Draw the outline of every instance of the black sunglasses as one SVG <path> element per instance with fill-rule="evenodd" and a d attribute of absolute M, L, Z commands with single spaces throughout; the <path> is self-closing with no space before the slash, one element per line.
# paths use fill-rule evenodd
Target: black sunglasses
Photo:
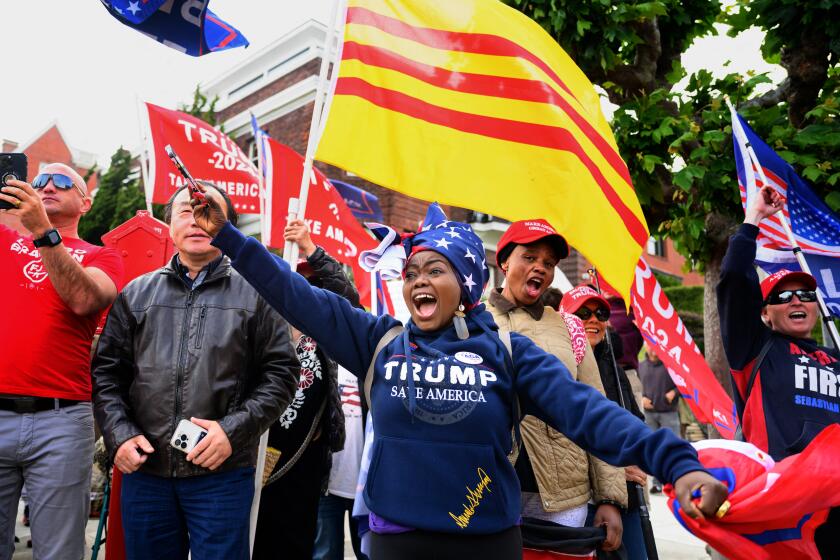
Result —
<path fill-rule="evenodd" d="M 75 184 L 72 178 L 66 175 L 58 173 L 41 173 L 34 178 L 31 185 L 34 189 L 42 189 L 46 187 L 52 179 L 53 184 L 57 189 L 68 190 L 74 187 L 76 187 L 84 198 L 86 195 L 79 186 Z"/>
<path fill-rule="evenodd" d="M 585 307 L 580 307 L 574 314 L 583 321 L 587 320 L 594 314 L 596 318 L 600 321 L 605 322 L 609 319 L 611 314 L 609 309 L 602 307 L 598 307 L 593 313 L 589 308 Z"/>
<path fill-rule="evenodd" d="M 791 302 L 794 295 L 803 303 L 813 302 L 817 301 L 817 294 L 815 290 L 810 290 L 799 289 L 795 290 L 786 290 L 775 293 L 769 295 L 765 301 L 765 304 L 772 305 L 786 304 Z"/>

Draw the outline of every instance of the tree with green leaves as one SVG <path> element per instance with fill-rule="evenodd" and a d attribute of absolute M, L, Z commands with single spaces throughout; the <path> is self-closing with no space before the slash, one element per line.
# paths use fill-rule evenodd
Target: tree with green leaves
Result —
<path fill-rule="evenodd" d="M 145 197 L 136 174 L 132 172 L 132 158 L 130 152 L 120 147 L 112 156 L 110 166 L 106 172 L 101 176 L 94 200 L 90 211 L 81 218 L 79 225 L 79 236 L 90 243 L 101 244 L 101 236 L 135 215 L 137 210 L 146 208 Z"/>
<path fill-rule="evenodd" d="M 729 388 L 728 366 L 723 354 L 714 288 L 729 235 L 743 218 L 736 178 L 730 119 L 724 100 L 727 95 L 759 135 L 804 176 L 835 211 L 840 210 L 840 194 L 836 185 L 840 177 L 840 126 L 837 119 L 840 79 L 837 58 L 840 47 L 840 0 L 740 0 L 725 10 L 719 0 L 658 0 L 644 1 L 504 0 L 541 24 L 617 107 L 612 124 L 622 156 L 626 162 L 653 235 L 670 237 L 689 265 L 705 274 L 704 326 L 706 358 L 724 387 Z M 771 81 L 767 76 L 730 74 L 718 78 L 705 69 L 687 77 L 680 57 L 697 38 L 717 33 L 716 24 L 724 24 L 732 36 L 756 24 L 766 33 L 761 53 L 770 62 L 780 63 L 788 72 L 786 80 L 759 96 L 756 90 Z"/>

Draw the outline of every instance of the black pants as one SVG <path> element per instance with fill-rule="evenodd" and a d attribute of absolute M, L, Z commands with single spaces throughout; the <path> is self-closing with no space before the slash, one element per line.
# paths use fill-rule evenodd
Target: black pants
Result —
<path fill-rule="evenodd" d="M 442 533 L 418 530 L 397 534 L 384 535 L 371 533 L 370 560 L 465 560 L 470 559 L 493 560 L 522 560 L 522 540 L 519 526 L 498 533 L 486 535 L 469 535 Z"/>
<path fill-rule="evenodd" d="M 273 560 L 279 558 L 286 560 L 312 560 L 317 521 L 318 505 L 324 478 L 329 474 L 326 467 L 328 454 L 326 437 L 311 443 L 300 459 L 288 473 L 278 480 L 264 487 L 262 491 L 252 560 Z"/>
<path fill-rule="evenodd" d="M 831 510 L 825 523 L 817 528 L 815 532 L 815 541 L 818 549 L 823 560 L 829 560 L 840 559 L 840 507 L 836 507 Z"/>

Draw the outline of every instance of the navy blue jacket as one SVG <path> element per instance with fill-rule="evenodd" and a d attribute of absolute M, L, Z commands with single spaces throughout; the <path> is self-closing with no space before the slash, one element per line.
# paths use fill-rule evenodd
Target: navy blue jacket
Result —
<path fill-rule="evenodd" d="M 653 431 L 592 388 L 574 381 L 560 361 L 537 347 L 529 338 L 511 333 L 514 368 L 509 365 L 510 357 L 500 340 L 492 317 L 482 304 L 468 313 L 469 339 L 459 341 L 452 326 L 436 332 L 424 332 L 409 322 L 403 335 L 390 342 L 376 358 L 370 405 L 376 430 L 364 499 L 372 512 L 399 525 L 443 532 L 484 534 L 502 531 L 516 524 L 520 514 L 520 493 L 516 474 L 507 457 L 512 447 L 513 403 L 516 394 L 523 413 L 536 416 L 606 462 L 617 465 L 637 464 L 663 481 L 673 481 L 690 471 L 703 470 L 692 447 L 666 430 Z M 377 317 L 352 307 L 345 299 L 313 287 L 260 244 L 227 224 L 212 242 L 231 258 L 233 265 L 281 315 L 300 330 L 314 337 L 336 361 L 363 380 L 382 335 L 400 323 L 391 316 Z M 410 351 L 413 375 L 407 375 L 406 356 Z"/>
<path fill-rule="evenodd" d="M 717 289 L 721 333 L 733 380 L 735 402 L 745 439 L 767 452 L 776 460 L 798 453 L 827 425 L 840 421 L 840 401 L 838 397 L 839 353 L 835 350 L 819 346 L 811 339 L 789 337 L 773 331 L 760 320 L 763 303 L 758 275 L 753 264 L 756 256 L 756 239 L 760 228 L 751 224 L 743 224 L 732 238 L 722 264 L 720 279 Z M 757 357 L 768 339 L 772 344 L 760 367 L 748 401 L 744 402 L 746 387 Z"/>

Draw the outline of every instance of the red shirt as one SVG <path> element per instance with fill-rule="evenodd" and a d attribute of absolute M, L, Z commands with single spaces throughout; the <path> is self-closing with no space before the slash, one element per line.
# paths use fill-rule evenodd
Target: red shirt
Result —
<path fill-rule="evenodd" d="M 0 342 L 0 393 L 87 401 L 91 399 L 90 356 L 91 344 L 101 313 L 83 317 L 75 314 L 57 294 L 42 263 L 38 249 L 34 248 L 31 237 L 20 234 L 4 225 L 0 226 Z M 119 289 L 123 270 L 122 260 L 114 250 L 96 246 L 76 238 L 65 238 L 63 242 L 69 253 L 85 267 L 95 267 L 106 273 Z"/>

